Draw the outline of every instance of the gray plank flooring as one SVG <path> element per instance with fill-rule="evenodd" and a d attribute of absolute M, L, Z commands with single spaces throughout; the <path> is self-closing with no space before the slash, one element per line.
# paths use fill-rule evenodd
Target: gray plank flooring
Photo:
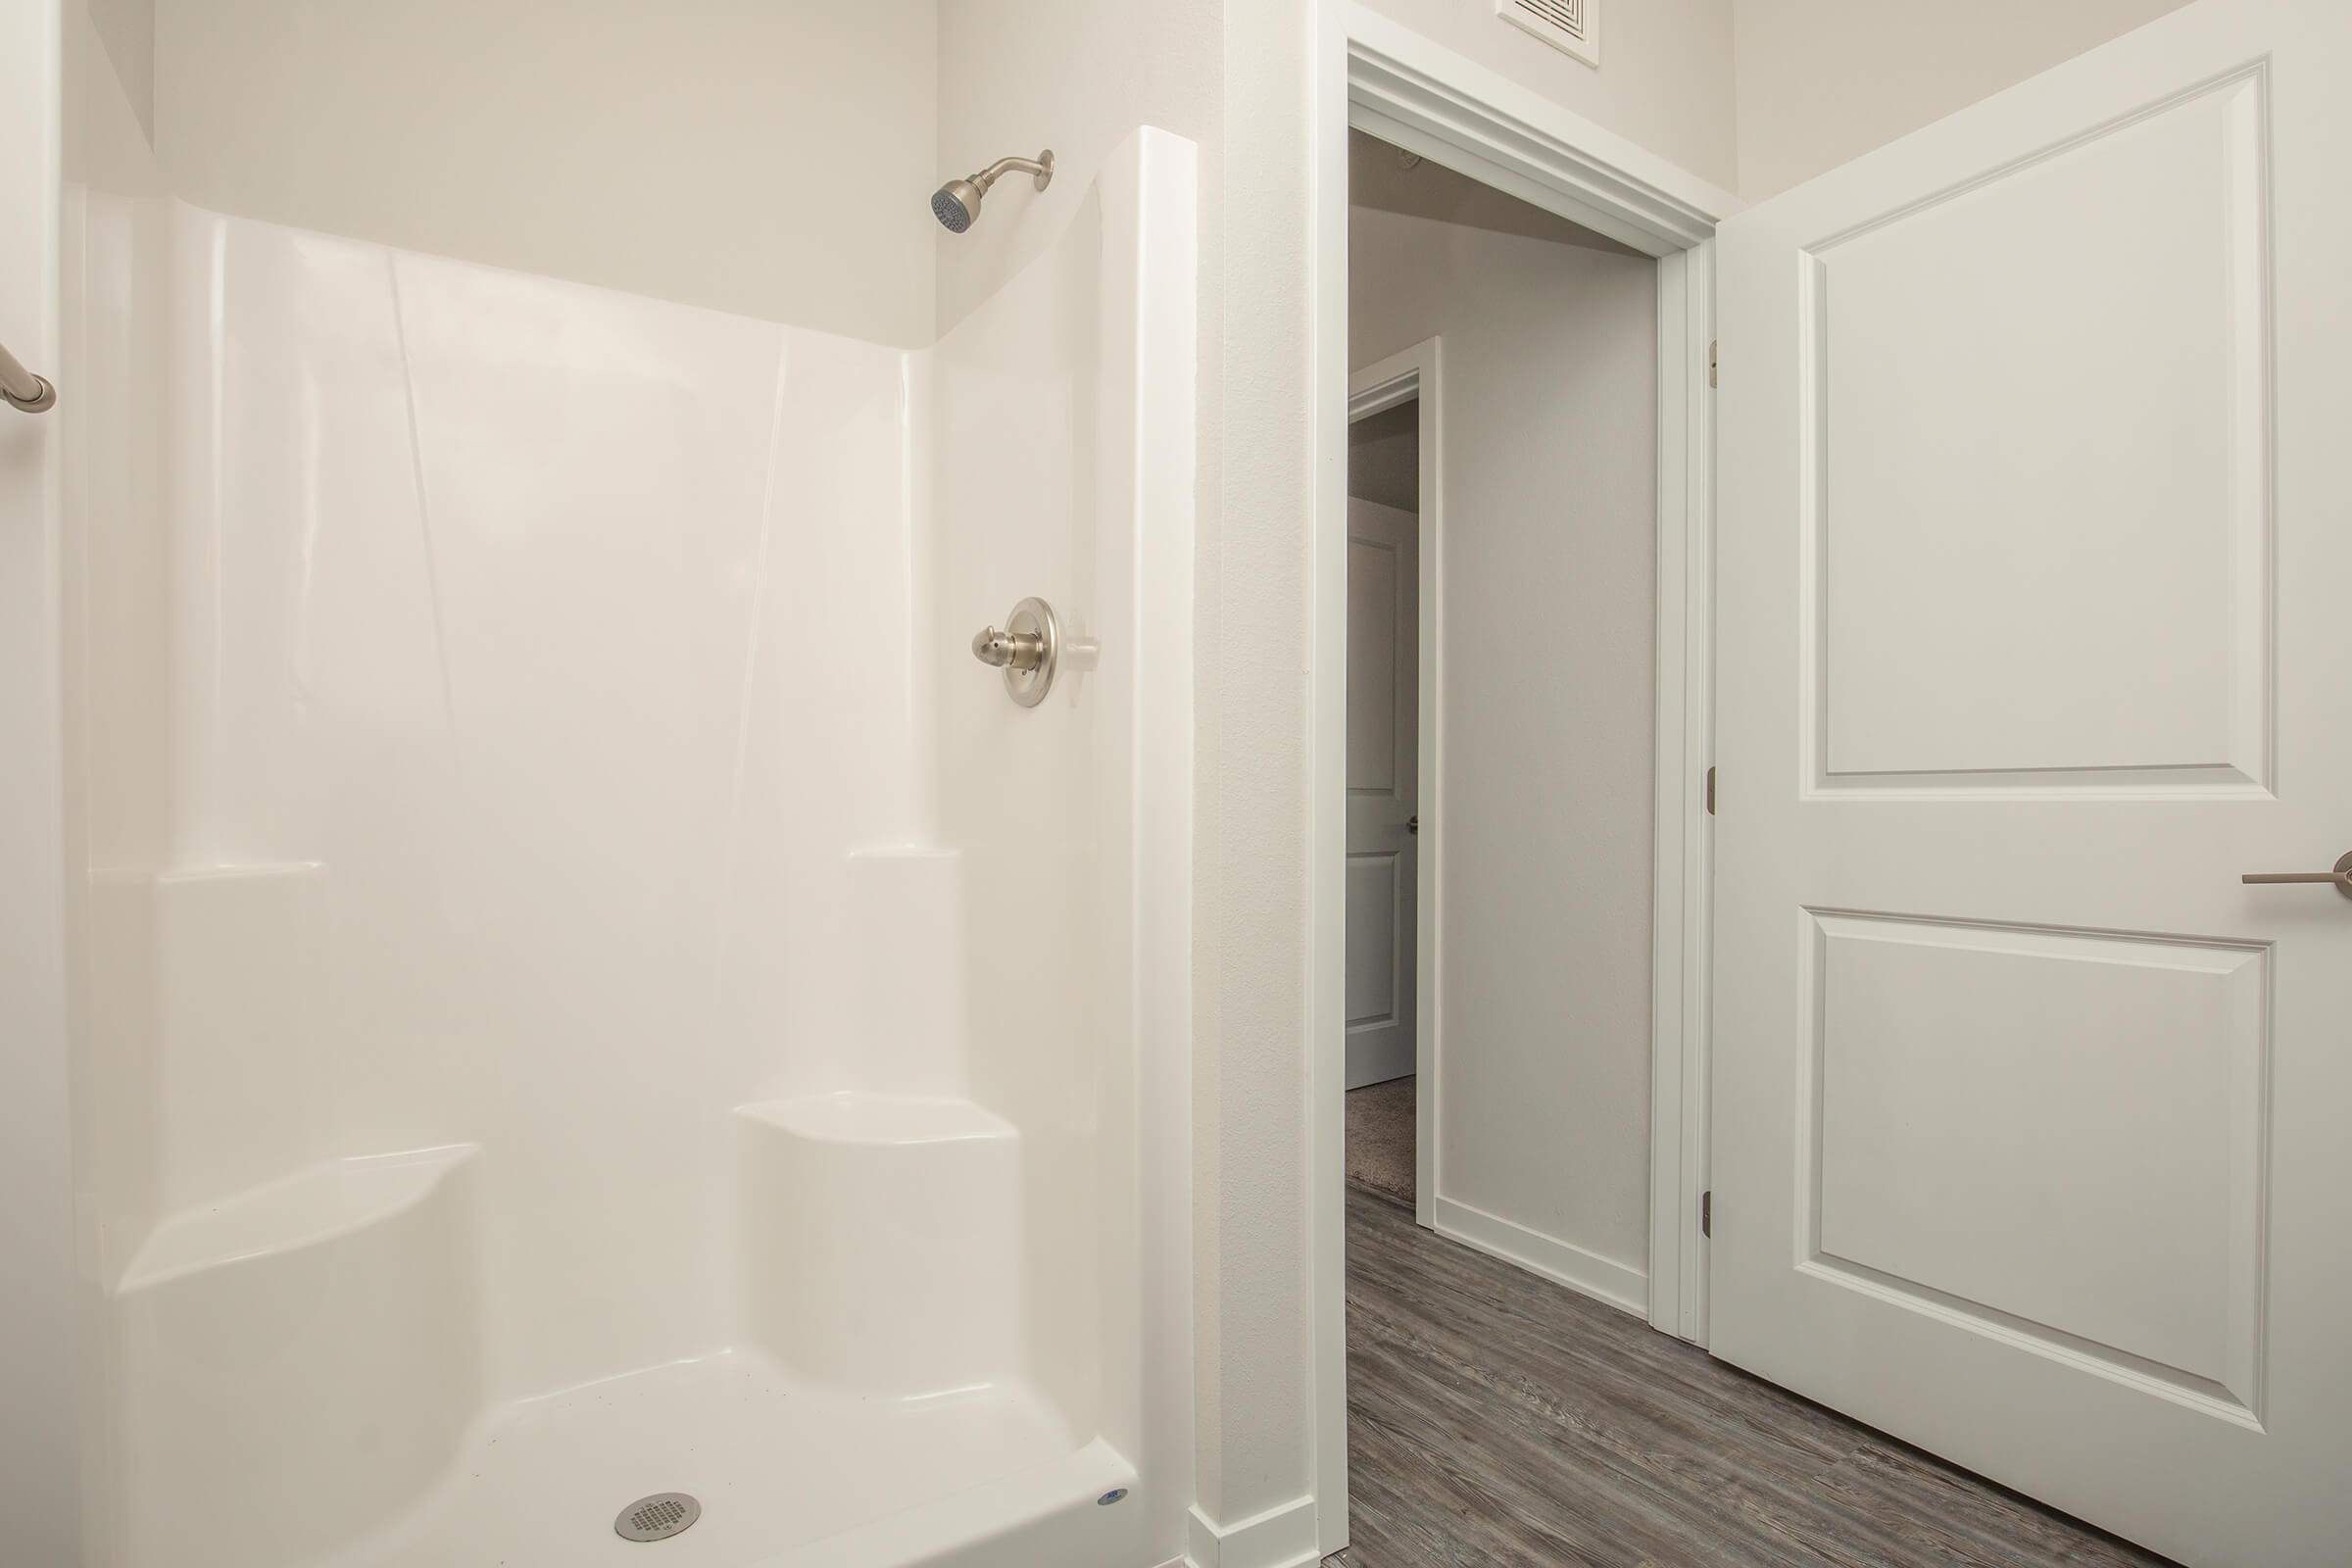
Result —
<path fill-rule="evenodd" d="M 1351 1544 L 1334 1568 L 2172 1568 L 2167 1563 L 1726 1365 L 1630 1316 L 1418 1228 L 1403 1205 L 1352 1184 L 1348 1198 Z"/>

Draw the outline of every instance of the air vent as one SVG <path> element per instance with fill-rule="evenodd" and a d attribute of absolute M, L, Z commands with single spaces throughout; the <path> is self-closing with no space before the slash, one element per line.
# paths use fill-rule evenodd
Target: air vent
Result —
<path fill-rule="evenodd" d="M 1598 12 L 1601 0 L 1494 0 L 1496 15 L 1521 29 L 1592 66 L 1598 67 Z"/>

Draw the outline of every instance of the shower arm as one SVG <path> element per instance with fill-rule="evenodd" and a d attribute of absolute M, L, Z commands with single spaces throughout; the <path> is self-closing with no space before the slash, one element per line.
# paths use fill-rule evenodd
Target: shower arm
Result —
<path fill-rule="evenodd" d="M 984 193 L 1005 174 L 1014 172 L 1030 173 L 1034 176 L 1034 187 L 1041 191 L 1047 188 L 1053 173 L 1053 164 L 1020 157 L 1006 157 L 998 160 L 970 177 L 970 183 Z"/>
<path fill-rule="evenodd" d="M 0 346 L 0 397 L 16 409 L 29 413 L 41 413 L 52 407 L 56 400 L 56 389 L 47 379 L 26 369 L 4 346 Z"/>

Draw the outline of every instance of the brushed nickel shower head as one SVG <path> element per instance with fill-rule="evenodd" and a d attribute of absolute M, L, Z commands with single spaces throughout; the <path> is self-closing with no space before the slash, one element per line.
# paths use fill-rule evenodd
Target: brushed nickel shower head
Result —
<path fill-rule="evenodd" d="M 1001 159 L 967 178 L 950 179 L 931 198 L 931 209 L 938 221 L 951 233 L 963 233 L 978 220 L 984 195 L 1004 173 L 1016 172 L 1034 174 L 1034 188 L 1041 191 L 1049 187 L 1054 172 L 1054 153 L 1048 148 L 1036 160 L 1014 157 Z"/>

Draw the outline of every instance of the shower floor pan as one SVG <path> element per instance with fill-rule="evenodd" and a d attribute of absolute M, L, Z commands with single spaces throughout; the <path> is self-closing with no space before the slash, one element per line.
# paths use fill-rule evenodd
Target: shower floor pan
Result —
<path fill-rule="evenodd" d="M 652 1368 L 501 1407 L 482 1418 L 433 1493 L 378 1536 L 334 1558 L 330 1568 L 798 1568 L 964 1562 L 959 1544 L 1046 1522 L 1133 1480 L 1122 1458 L 1102 1444 L 1082 1442 L 1036 1395 L 1009 1385 L 905 1400 L 811 1386 L 758 1352 L 736 1350 Z M 635 1500 L 660 1493 L 688 1493 L 702 1504 L 692 1527 L 662 1541 L 633 1543 L 614 1533 L 615 1515 Z"/>

